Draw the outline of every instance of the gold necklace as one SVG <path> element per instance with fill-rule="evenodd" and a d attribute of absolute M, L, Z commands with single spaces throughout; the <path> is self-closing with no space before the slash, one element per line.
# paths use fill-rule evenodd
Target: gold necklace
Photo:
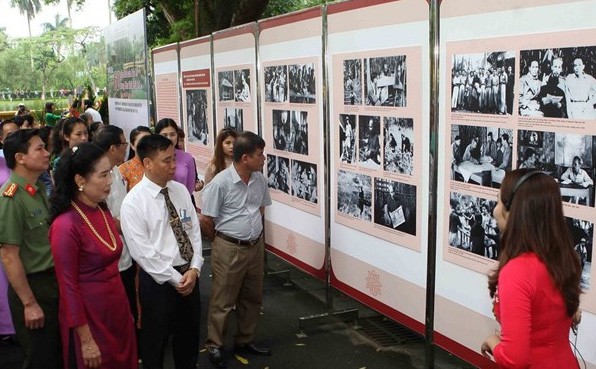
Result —
<path fill-rule="evenodd" d="M 99 207 L 101 213 L 103 218 L 112 243 L 111 245 L 101 237 L 97 231 L 93 226 L 90 221 L 87 217 L 74 201 L 71 201 L 71 204 L 74 208 L 79 214 L 95 236 L 110 250 L 115 251 L 117 247 L 117 243 L 114 235 L 108 223 L 107 219 L 103 210 Z"/>

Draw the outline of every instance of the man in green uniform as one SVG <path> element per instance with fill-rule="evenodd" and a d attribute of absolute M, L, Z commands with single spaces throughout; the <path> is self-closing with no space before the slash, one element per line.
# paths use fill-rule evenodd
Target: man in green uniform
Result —
<path fill-rule="evenodd" d="M 23 368 L 63 368 L 58 323 L 58 290 L 48 236 L 49 222 L 49 205 L 44 184 L 37 179 L 49 166 L 49 154 L 37 130 L 21 130 L 11 134 L 4 142 L 4 151 L 7 165 L 11 170 L 10 178 L 0 189 L 0 256 L 10 283 L 8 297 L 18 342 L 23 350 L 25 357 Z"/>

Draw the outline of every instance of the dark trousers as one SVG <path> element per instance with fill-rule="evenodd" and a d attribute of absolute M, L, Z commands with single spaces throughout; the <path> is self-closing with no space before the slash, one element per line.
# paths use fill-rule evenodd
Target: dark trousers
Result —
<path fill-rule="evenodd" d="M 51 271 L 35 273 L 27 275 L 28 282 L 37 302 L 43 311 L 45 318 L 44 327 L 39 329 L 29 329 L 25 327 L 24 314 L 24 306 L 14 290 L 9 286 L 8 297 L 17 339 L 24 353 L 23 369 L 63 368 L 62 349 L 58 319 L 59 294 L 57 281 L 52 269 Z"/>
<path fill-rule="evenodd" d="M 137 300 L 135 282 L 136 271 L 137 267 L 135 262 L 133 265 L 127 269 L 120 272 L 120 276 L 125 290 L 135 325 L 135 328 L 138 318 Z"/>
<path fill-rule="evenodd" d="M 198 280 L 192 293 L 185 297 L 179 294 L 174 287 L 167 283 L 161 284 L 156 283 L 149 274 L 140 269 L 139 278 L 139 294 L 142 311 L 142 326 L 140 336 L 140 353 L 144 369 L 163 369 L 164 351 L 171 333 L 173 337 L 173 355 L 176 369 L 194 369 L 198 358 L 199 346 L 200 296 Z"/>

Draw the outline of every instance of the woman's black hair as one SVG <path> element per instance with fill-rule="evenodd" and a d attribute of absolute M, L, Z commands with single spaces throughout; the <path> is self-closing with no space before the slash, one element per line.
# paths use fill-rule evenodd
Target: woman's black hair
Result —
<path fill-rule="evenodd" d="M 71 201 L 74 200 L 79 190 L 75 180 L 75 174 L 85 177 L 94 171 L 95 165 L 106 154 L 100 147 L 92 143 L 85 142 L 74 147 L 65 149 L 61 154 L 53 173 L 54 185 L 53 191 L 50 198 L 50 217 L 52 222 L 61 214 L 68 210 L 71 205 Z M 100 205 L 105 209 L 105 203 Z"/>
<path fill-rule="evenodd" d="M 131 131 L 129 137 L 129 144 L 130 142 L 129 148 L 128 159 L 132 159 L 135 155 L 135 152 L 133 148 L 132 149 L 133 144 L 137 138 L 137 137 L 140 133 L 145 132 L 150 134 L 152 133 L 149 127 L 145 126 L 138 126 L 132 130 Z"/>

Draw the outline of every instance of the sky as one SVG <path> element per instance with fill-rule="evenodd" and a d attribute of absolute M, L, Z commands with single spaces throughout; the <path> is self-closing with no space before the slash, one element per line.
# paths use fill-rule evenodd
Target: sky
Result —
<path fill-rule="evenodd" d="M 106 27 L 110 22 L 108 4 L 115 0 L 87 0 L 85 6 L 79 11 L 76 10 L 76 6 L 70 11 L 73 19 L 73 28 L 81 28 L 89 26 L 96 26 L 100 28 Z M 10 6 L 12 0 L 0 0 L 0 27 L 5 27 L 7 35 L 11 38 L 29 37 L 26 16 L 20 14 L 19 10 Z M 46 22 L 54 25 L 55 15 L 59 13 L 62 18 L 68 18 L 66 0 L 61 0 L 59 4 L 50 6 L 42 4 L 45 2 L 41 0 L 42 5 L 42 9 L 31 22 L 32 36 L 39 36 L 42 32 L 42 24 Z M 112 22 L 116 22 L 116 17 L 112 14 Z"/>

